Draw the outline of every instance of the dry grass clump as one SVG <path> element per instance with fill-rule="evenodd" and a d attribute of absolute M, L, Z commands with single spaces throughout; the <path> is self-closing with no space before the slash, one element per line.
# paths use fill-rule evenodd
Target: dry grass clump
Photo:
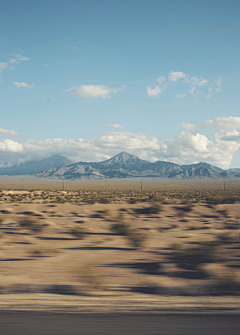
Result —
<path fill-rule="evenodd" d="M 27 216 L 25 217 L 20 218 L 18 222 L 20 227 L 29 229 L 35 232 L 39 232 L 43 230 L 47 225 L 48 224 L 43 224 L 38 222 L 30 217 Z"/>

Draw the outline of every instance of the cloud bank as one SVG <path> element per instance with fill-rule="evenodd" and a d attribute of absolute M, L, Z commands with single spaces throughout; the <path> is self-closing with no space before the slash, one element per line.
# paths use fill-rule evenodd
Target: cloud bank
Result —
<path fill-rule="evenodd" d="M 182 125 L 183 130 L 173 138 L 160 141 L 155 137 L 124 131 L 111 131 L 100 134 L 98 139 L 64 139 L 58 138 L 39 141 L 33 140 L 20 142 L 9 139 L 0 140 L 0 166 L 9 165 L 34 159 L 42 159 L 57 153 L 78 161 L 99 161 L 109 158 L 122 151 L 126 151 L 153 162 L 159 160 L 169 161 L 179 164 L 189 164 L 201 162 L 205 162 L 225 168 L 229 167 L 234 155 L 238 150 L 240 146 L 240 117 L 221 117 L 211 120 L 207 120 L 200 124 L 195 125 L 186 123 Z M 208 128 L 214 129 L 214 140 L 211 140 L 202 132 Z"/>

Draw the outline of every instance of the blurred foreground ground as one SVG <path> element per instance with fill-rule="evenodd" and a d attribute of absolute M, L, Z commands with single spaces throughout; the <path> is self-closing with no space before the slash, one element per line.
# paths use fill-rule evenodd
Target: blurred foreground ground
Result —
<path fill-rule="evenodd" d="M 240 188 L 236 183 L 228 184 L 225 192 L 222 183 L 192 183 L 144 184 L 143 191 L 137 184 L 106 184 L 96 183 L 82 184 L 64 183 L 65 191 L 59 189 L 64 186 L 58 184 L 34 185 L 25 183 L 20 185 L 4 184 L 0 193 L 0 261 L 1 265 L 0 278 L 1 310 L 36 311 L 83 313 L 145 313 L 167 312 L 172 313 L 239 313 L 240 305 Z"/>

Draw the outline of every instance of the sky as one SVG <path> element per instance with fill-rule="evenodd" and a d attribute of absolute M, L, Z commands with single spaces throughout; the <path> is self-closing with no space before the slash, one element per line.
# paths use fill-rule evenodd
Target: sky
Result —
<path fill-rule="evenodd" d="M 240 167 L 240 32 L 240 1 L 236 0 L 120 0 L 1 0 L 0 25 L 0 166 L 8 166 L 60 154 L 76 161 L 101 161 L 125 151 L 152 162 L 159 160 L 183 164 L 205 162 L 224 168 Z"/>

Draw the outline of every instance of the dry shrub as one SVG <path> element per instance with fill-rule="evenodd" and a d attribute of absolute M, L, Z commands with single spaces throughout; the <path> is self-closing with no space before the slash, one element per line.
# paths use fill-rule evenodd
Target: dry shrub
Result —
<path fill-rule="evenodd" d="M 219 204 L 232 204 L 238 201 L 239 201 L 238 197 L 229 195 L 216 195 L 214 196 L 209 196 L 205 199 L 208 204 L 216 205 Z"/>
<path fill-rule="evenodd" d="M 86 234 L 86 230 L 82 227 L 78 226 L 71 228 L 69 232 L 78 239 L 80 240 L 85 238 Z"/>
<path fill-rule="evenodd" d="M 57 249 L 50 249 L 38 248 L 34 248 L 36 249 L 31 249 L 30 251 L 30 255 L 34 257 L 41 257 L 48 256 L 54 254 L 59 253 L 59 250 Z"/>
<path fill-rule="evenodd" d="M 143 214 L 148 215 L 157 214 L 162 211 L 163 211 L 163 207 L 160 203 L 154 202 L 153 201 L 152 205 L 148 206 L 149 207 L 137 208 L 133 210 L 138 214 Z"/>
<path fill-rule="evenodd" d="M 102 209 L 104 210 L 100 210 L 99 213 L 105 216 L 109 216 L 110 214 L 110 210 L 108 209 Z"/>
<path fill-rule="evenodd" d="M 236 234 L 228 232 L 221 232 L 223 233 L 219 233 L 217 236 L 220 241 L 227 243 L 235 242 L 237 239 L 237 238 Z"/>
<path fill-rule="evenodd" d="M 228 221 L 226 222 L 225 223 L 225 229 L 227 229 L 236 230 L 240 228 L 240 226 L 239 222 L 232 221 Z"/>
<path fill-rule="evenodd" d="M 90 262 L 80 266 L 77 270 L 76 268 L 75 272 L 79 278 L 80 276 L 81 281 L 84 282 L 89 289 L 100 289 L 103 285 L 104 283 L 102 271 L 100 270 L 100 266 L 98 263 L 94 262 Z"/>
<path fill-rule="evenodd" d="M 239 294 L 240 294 L 240 274 L 239 270 L 233 269 L 223 265 L 217 264 L 207 264 L 203 266 L 203 269 L 207 274 L 213 281 L 213 285 L 210 285 L 210 290 L 212 294 L 220 295 Z"/>
<path fill-rule="evenodd" d="M 147 237 L 146 233 L 135 227 L 133 227 L 127 222 L 125 222 L 122 215 L 119 216 L 115 218 L 116 223 L 111 226 L 111 230 L 113 230 L 116 234 L 120 235 L 125 236 L 127 237 L 131 245 L 136 248 L 140 248 L 143 247 L 145 240 L 146 242 Z"/>
<path fill-rule="evenodd" d="M 48 224 L 43 224 L 38 222 L 30 217 L 25 216 L 27 217 L 22 217 L 19 221 L 19 223 L 20 227 L 29 229 L 35 232 L 39 232 L 43 230 L 47 225 Z"/>
<path fill-rule="evenodd" d="M 217 261 L 220 260 L 214 247 L 214 246 L 206 244 L 205 245 L 203 244 L 198 247 L 194 248 L 190 248 L 183 246 L 181 246 L 181 248 L 176 249 L 171 253 L 170 258 L 177 265 L 181 268 L 189 270 L 196 270 L 201 264 L 208 263 L 212 263 Z"/>

